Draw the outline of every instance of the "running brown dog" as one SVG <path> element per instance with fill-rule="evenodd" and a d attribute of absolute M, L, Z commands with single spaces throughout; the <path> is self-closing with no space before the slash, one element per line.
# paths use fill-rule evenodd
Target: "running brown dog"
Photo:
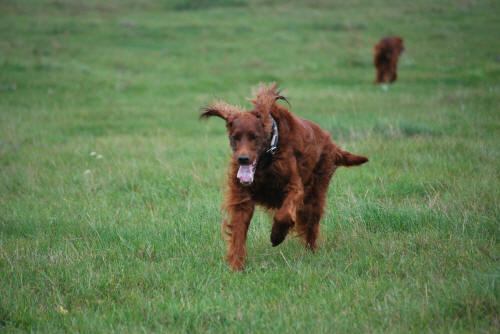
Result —
<path fill-rule="evenodd" d="M 376 68 L 376 76 L 375 83 L 394 82 L 397 78 L 397 65 L 400 54 L 404 51 L 403 40 L 401 37 L 395 36 L 390 36 L 382 39 L 375 45 L 374 54 L 374 64 Z"/>
<path fill-rule="evenodd" d="M 216 116 L 225 120 L 233 155 L 228 174 L 228 189 L 223 207 L 229 214 L 229 219 L 224 221 L 223 228 L 228 237 L 227 260 L 233 270 L 242 270 L 245 264 L 247 232 L 254 212 L 255 204 L 275 211 L 270 240 L 273 246 L 279 245 L 293 228 L 305 241 L 306 247 L 312 250 L 316 249 L 318 236 L 320 231 L 319 224 L 324 211 L 326 193 L 332 175 L 339 166 L 351 166 L 360 165 L 368 161 L 367 157 L 355 155 L 341 149 L 333 143 L 329 134 L 312 122 L 296 117 L 286 108 L 276 103 L 277 100 L 286 100 L 276 89 L 276 83 L 268 87 L 261 84 L 260 89 L 252 101 L 253 110 L 245 111 L 239 107 L 220 102 L 204 109 L 201 118 Z"/>

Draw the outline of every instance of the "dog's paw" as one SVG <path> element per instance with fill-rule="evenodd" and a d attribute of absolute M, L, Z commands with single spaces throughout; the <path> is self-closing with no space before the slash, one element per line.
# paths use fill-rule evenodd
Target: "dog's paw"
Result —
<path fill-rule="evenodd" d="M 284 240 L 286 236 L 285 234 L 279 235 L 274 235 L 272 233 L 270 239 L 273 247 L 275 247 L 282 243 Z"/>
<path fill-rule="evenodd" d="M 282 224 L 274 223 L 273 227 L 272 228 L 270 239 L 273 247 L 275 247 L 282 243 L 286 237 L 288 233 L 291 226 L 288 224 Z"/>
<path fill-rule="evenodd" d="M 234 260 L 231 264 L 231 270 L 234 271 L 242 271 L 244 268 L 244 263 L 242 259 L 238 260 Z"/>
<path fill-rule="evenodd" d="M 232 271 L 241 271 L 244 269 L 245 265 L 245 256 L 243 255 L 238 256 L 238 255 L 232 253 L 228 253 L 226 259 L 227 262 L 230 266 Z"/>

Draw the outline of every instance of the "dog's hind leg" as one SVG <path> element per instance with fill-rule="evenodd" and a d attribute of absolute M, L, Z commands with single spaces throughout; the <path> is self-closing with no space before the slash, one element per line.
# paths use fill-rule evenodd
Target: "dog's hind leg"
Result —
<path fill-rule="evenodd" d="M 324 213 L 324 209 L 326 201 L 326 197 L 329 183 L 335 169 L 331 158 L 323 156 L 313 172 L 313 178 L 309 186 L 306 191 L 303 205 L 298 212 L 298 223 L 296 227 L 298 235 L 304 239 L 307 248 L 314 251 L 317 246 L 317 239 L 320 233 L 320 221 Z"/>
<path fill-rule="evenodd" d="M 322 213 L 322 209 L 309 201 L 308 203 L 304 203 L 303 207 L 298 211 L 298 221 L 296 227 L 296 229 L 298 236 L 304 239 L 306 247 L 309 249 L 314 250 L 317 245 L 317 238 L 319 235 L 320 230 L 319 223 Z"/>
<path fill-rule="evenodd" d="M 324 211 L 326 192 L 328 187 L 328 183 L 325 187 L 318 185 L 312 190 L 310 194 L 304 202 L 304 204 L 298 212 L 298 223 L 296 227 L 298 235 L 303 238 L 308 249 L 315 250 L 317 246 L 317 239 L 320 233 L 320 221 Z"/>
<path fill-rule="evenodd" d="M 391 83 L 395 81 L 396 81 L 397 77 L 397 55 L 393 57 L 395 57 L 395 60 L 392 61 L 390 65 L 390 76 L 389 80 Z"/>

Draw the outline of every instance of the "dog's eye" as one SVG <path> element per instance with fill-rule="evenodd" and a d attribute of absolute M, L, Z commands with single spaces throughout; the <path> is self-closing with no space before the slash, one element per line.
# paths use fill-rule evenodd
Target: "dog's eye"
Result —
<path fill-rule="evenodd" d="M 251 137 L 251 140 L 257 140 L 259 137 L 255 135 L 251 135 L 250 139 Z"/>
<path fill-rule="evenodd" d="M 234 141 L 238 141 L 239 139 L 239 137 L 237 136 L 231 136 L 231 140 Z"/>

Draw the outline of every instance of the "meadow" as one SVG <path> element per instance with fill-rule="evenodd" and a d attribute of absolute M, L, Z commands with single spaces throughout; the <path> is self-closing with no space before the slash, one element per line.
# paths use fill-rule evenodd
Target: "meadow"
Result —
<path fill-rule="evenodd" d="M 405 332 L 496 333 L 500 330 L 500 229 L 500 43 L 498 39 L 500 2 L 493 0 L 402 1 L 250 0 L 148 1 L 0 0 L 0 332 L 71 333 L 190 333 L 194 332 L 317 333 L 401 333 Z M 298 239 L 288 237 L 279 247 L 272 248 L 269 239 L 272 218 L 262 211 L 256 212 L 249 230 L 247 267 L 242 273 L 232 273 L 223 259 L 226 245 L 221 236 L 221 208 L 230 148 L 222 120 L 198 121 L 200 109 L 218 98 L 250 108 L 251 87 L 276 80 L 290 101 L 292 113 L 320 124 L 342 148 L 370 157 L 370 162 L 359 168 L 339 169 L 331 181 L 318 253 L 308 253 Z M 407 47 L 399 62 L 399 81 L 389 86 L 374 85 L 373 46 L 383 35 L 401 34 Z"/>

